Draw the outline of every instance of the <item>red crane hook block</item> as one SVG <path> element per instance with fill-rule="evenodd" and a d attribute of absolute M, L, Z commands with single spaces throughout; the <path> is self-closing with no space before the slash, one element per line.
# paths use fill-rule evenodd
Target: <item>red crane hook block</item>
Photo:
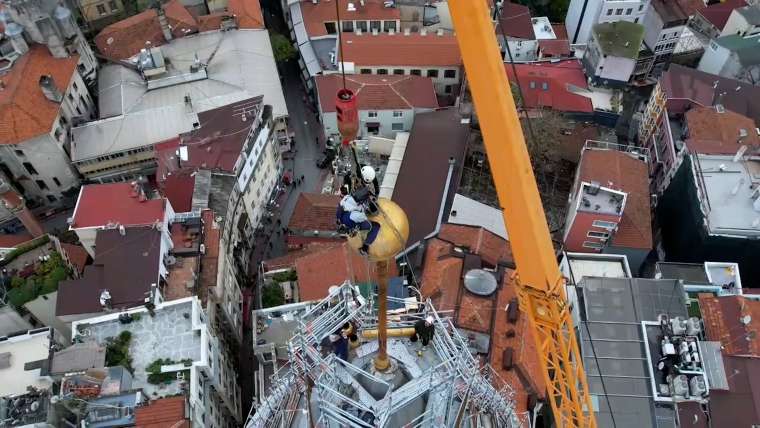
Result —
<path fill-rule="evenodd" d="M 336 105 L 337 119 L 339 131 L 342 137 L 342 144 L 347 145 L 356 138 L 359 128 L 359 121 L 357 104 L 357 100 L 355 95 L 350 89 L 342 88 L 337 93 L 335 107 Z"/>

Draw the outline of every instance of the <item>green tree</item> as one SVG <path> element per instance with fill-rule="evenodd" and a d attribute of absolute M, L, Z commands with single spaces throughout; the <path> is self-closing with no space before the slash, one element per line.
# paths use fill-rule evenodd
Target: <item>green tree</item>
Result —
<path fill-rule="evenodd" d="M 265 308 L 279 306 L 285 303 L 284 294 L 282 289 L 279 284 L 277 283 L 263 287 L 262 292 L 262 306 Z"/>
<path fill-rule="evenodd" d="M 275 60 L 278 62 L 284 62 L 296 58 L 296 50 L 293 46 L 288 38 L 281 34 L 273 32 L 270 32 L 270 39 Z"/>

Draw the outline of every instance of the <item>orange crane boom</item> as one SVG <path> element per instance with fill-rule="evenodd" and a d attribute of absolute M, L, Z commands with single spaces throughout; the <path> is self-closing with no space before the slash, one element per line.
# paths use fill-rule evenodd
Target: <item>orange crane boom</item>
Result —
<path fill-rule="evenodd" d="M 589 391 L 568 303 L 566 299 L 564 279 L 559 270 L 521 126 L 497 44 L 494 29 L 485 0 L 449 0 L 449 5 L 470 88 L 475 104 L 494 181 L 508 231 L 512 250 L 517 267 L 516 279 L 520 308 L 527 315 L 538 350 L 549 400 L 558 427 L 596 427 Z"/>

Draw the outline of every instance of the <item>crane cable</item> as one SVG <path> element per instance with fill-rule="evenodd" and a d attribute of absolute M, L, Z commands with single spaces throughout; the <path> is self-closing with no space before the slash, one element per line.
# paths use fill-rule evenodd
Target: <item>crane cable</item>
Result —
<path fill-rule="evenodd" d="M 343 48 L 343 44 L 342 29 L 339 10 L 340 8 L 339 4 L 340 2 L 339 0 L 335 0 L 336 17 L 337 25 L 337 32 L 338 44 L 340 59 L 340 66 L 341 70 L 342 78 L 343 89 L 346 89 L 346 82 L 344 61 Z"/>

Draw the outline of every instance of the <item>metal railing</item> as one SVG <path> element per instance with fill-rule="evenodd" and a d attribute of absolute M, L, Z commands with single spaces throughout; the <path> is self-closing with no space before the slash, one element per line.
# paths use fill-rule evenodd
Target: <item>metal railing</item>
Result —
<path fill-rule="evenodd" d="M 346 322 L 352 322 L 359 330 L 375 328 L 376 309 L 372 303 L 373 296 L 365 300 L 351 283 L 344 283 L 299 318 L 300 327 L 288 344 L 290 362 L 271 376 L 272 388 L 262 403 L 248 415 L 246 427 L 290 427 L 294 422 L 295 413 L 301 411 L 306 414 L 316 408 L 320 416 L 311 418 L 324 427 L 350 427 L 371 428 L 388 426 L 390 419 L 416 400 L 426 395 L 430 397 L 424 410 L 405 425 L 410 427 L 433 426 L 453 426 L 455 417 L 451 409 L 464 401 L 501 427 L 523 427 L 526 419 L 514 412 L 513 391 L 489 365 L 482 366 L 469 349 L 468 344 L 454 327 L 450 319 L 441 316 L 429 300 L 419 306 L 419 312 L 402 314 L 391 318 L 388 327 L 392 329 L 410 327 L 418 320 L 430 316 L 434 319 L 435 331 L 430 347 L 435 354 L 435 365 L 419 373 L 420 367 L 415 368 L 417 375 L 395 390 L 392 385 L 357 366 L 339 358 L 333 353 L 324 355 L 319 345 L 324 338 L 340 330 Z M 363 380 L 386 390 L 382 397 L 375 398 L 361 386 L 368 383 Z M 319 401 L 315 405 L 303 404 L 301 408 L 288 408 L 299 406 L 306 391 Z"/>

